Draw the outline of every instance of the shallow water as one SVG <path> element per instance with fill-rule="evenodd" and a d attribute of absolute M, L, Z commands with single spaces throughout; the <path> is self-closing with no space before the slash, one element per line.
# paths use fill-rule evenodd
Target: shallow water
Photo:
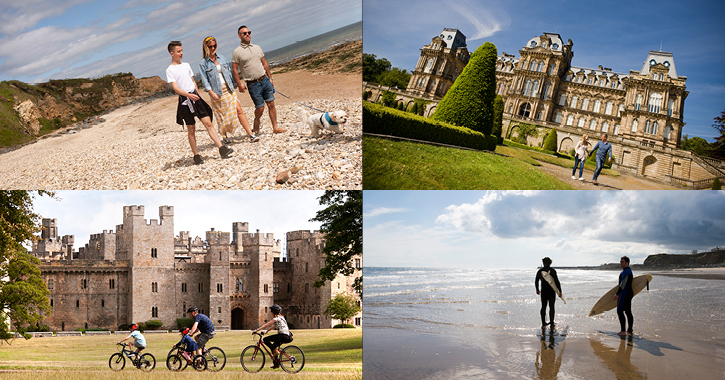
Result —
<path fill-rule="evenodd" d="M 699 370 L 721 374 L 725 371 L 725 281 L 655 276 L 649 288 L 634 298 L 635 336 L 624 340 L 615 335 L 620 326 L 614 309 L 596 317 L 588 317 L 590 309 L 603 294 L 616 285 L 619 271 L 557 270 L 566 304 L 558 299 L 556 303 L 556 330 L 540 329 L 540 300 L 533 285 L 536 268 L 495 270 L 402 268 L 366 268 L 364 284 L 364 377 L 369 378 L 525 378 L 580 378 L 571 360 L 609 369 L 602 373 L 621 378 L 627 373 L 637 376 L 651 376 L 666 367 L 667 362 L 650 370 L 649 359 L 659 362 L 672 356 L 698 364 Z M 646 362 L 644 372 L 632 369 L 641 359 Z M 615 363 L 629 363 L 631 367 L 607 364 L 610 359 Z M 573 354 L 561 355 L 568 343 Z M 632 361 L 618 360 L 629 351 Z M 581 373 L 582 378 L 597 378 L 590 373 Z"/>

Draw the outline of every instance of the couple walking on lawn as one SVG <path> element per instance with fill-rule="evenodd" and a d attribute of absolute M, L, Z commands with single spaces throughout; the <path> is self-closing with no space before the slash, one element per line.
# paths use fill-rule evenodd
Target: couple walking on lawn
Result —
<path fill-rule="evenodd" d="M 607 134 L 603 134 L 600 141 L 596 144 L 591 152 L 588 151 L 588 135 L 585 133 L 575 147 L 575 164 L 572 171 L 572 179 L 576 179 L 575 173 L 578 165 L 579 167 L 579 180 L 583 181 L 583 173 L 584 163 L 588 157 L 590 157 L 593 151 L 596 150 L 596 168 L 593 177 L 593 184 L 598 185 L 597 179 L 605 163 L 605 158 L 607 164 L 612 158 L 612 147 L 607 138 Z"/>

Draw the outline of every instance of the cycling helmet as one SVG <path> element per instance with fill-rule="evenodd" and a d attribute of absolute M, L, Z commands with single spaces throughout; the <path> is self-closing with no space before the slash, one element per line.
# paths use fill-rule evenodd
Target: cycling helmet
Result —
<path fill-rule="evenodd" d="M 198 312 L 198 308 L 195 306 L 193 306 L 187 309 L 187 313 L 196 312 Z"/>
<path fill-rule="evenodd" d="M 137 324 L 132 324 L 130 327 L 130 331 L 132 331 L 139 330 L 139 325 Z"/>
<path fill-rule="evenodd" d="M 190 330 L 189 327 L 186 327 L 184 328 L 179 332 L 183 335 L 187 335 L 188 334 Z"/>
<path fill-rule="evenodd" d="M 280 314 L 282 310 L 282 309 L 279 305 L 275 304 L 270 307 L 270 310 L 275 314 Z"/>

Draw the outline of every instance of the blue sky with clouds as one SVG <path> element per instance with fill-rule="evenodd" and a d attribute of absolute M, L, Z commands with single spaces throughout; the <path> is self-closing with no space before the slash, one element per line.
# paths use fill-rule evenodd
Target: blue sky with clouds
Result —
<path fill-rule="evenodd" d="M 180 40 L 184 45 L 184 61 L 192 64 L 193 69 L 202 57 L 201 44 L 206 36 L 213 35 L 217 39 L 220 53 L 231 59 L 232 51 L 240 43 L 237 33 L 238 26 L 246 24 L 253 33 L 252 42 L 269 51 L 360 21 L 362 17 L 362 0 L 223 0 L 203 1 L 135 0 L 118 1 L 100 0 L 34 0 L 12 1 L 1 0 L 0 5 L 0 80 L 15 79 L 33 83 L 56 79 L 81 77 L 90 78 L 121 72 L 132 72 L 137 78 L 158 75 L 165 79 L 164 71 L 171 61 L 166 46 L 170 40 Z"/>
<path fill-rule="evenodd" d="M 556 32 L 565 40 L 572 39 L 574 56 L 571 65 L 592 68 L 602 65 L 616 72 L 628 74 L 630 70 L 640 71 L 650 50 L 672 52 L 678 75 L 686 76 L 689 95 L 685 102 L 683 135 L 698 136 L 713 142 L 717 132 L 711 127 L 714 117 L 719 116 L 725 107 L 725 71 L 720 69 L 725 61 L 725 23 L 721 22 L 725 9 L 725 1 L 700 0 L 684 1 L 666 0 L 654 2 L 617 0 L 611 1 L 509 1 L 475 0 L 439 1 L 425 0 L 363 0 L 363 51 L 389 60 L 393 66 L 412 71 L 420 55 L 420 49 L 445 28 L 458 28 L 467 38 L 468 50 L 471 52 L 488 40 L 497 46 L 499 55 L 503 52 L 519 56 L 518 52 L 528 40 L 545 32 Z"/>
<path fill-rule="evenodd" d="M 274 238 L 284 240 L 286 232 L 298 230 L 319 230 L 320 222 L 309 222 L 322 207 L 317 199 L 324 193 L 321 191 L 57 191 L 56 196 L 59 200 L 44 196 L 35 196 L 34 205 L 35 212 L 45 218 L 56 218 L 59 235 L 74 235 L 76 249 L 88 243 L 89 236 L 106 230 L 115 231 L 116 226 L 123 223 L 123 206 L 138 205 L 145 206 L 145 220 L 159 219 L 159 206 L 174 206 L 174 224 L 175 236 L 181 231 L 189 231 L 192 237 L 199 236 L 205 240 L 207 231 L 214 227 L 216 231 L 232 232 L 232 222 L 249 222 L 249 232 L 274 233 Z"/>
<path fill-rule="evenodd" d="M 618 262 L 622 255 L 628 255 L 634 263 L 641 264 L 648 255 L 660 253 L 687 253 L 725 246 L 725 193 L 714 191 L 625 191 L 611 192 L 589 191 L 366 191 L 364 195 L 364 244 L 365 266 L 488 268 L 522 268 L 539 266 L 544 256 L 552 257 L 555 266 L 579 266 Z"/>

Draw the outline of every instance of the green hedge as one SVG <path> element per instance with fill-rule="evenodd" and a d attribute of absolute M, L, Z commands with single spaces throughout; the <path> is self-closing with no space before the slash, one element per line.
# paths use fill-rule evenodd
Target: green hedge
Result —
<path fill-rule="evenodd" d="M 505 141 L 504 145 L 512 147 L 544 153 L 546 154 L 557 155 L 557 152 L 548 150 L 545 150 L 537 147 L 533 147 L 526 145 L 510 140 L 505 140 Z"/>
<path fill-rule="evenodd" d="M 496 146 L 496 137 L 471 130 L 463 127 L 459 127 L 413 114 L 400 111 L 369 102 L 363 102 L 363 132 L 378 134 L 402 137 L 439 143 L 476 149 L 494 151 Z"/>
<path fill-rule="evenodd" d="M 159 328 L 163 326 L 163 322 L 162 322 L 158 320 L 150 320 L 145 322 L 147 330 L 158 330 Z"/>
<path fill-rule="evenodd" d="M 194 319 L 192 318 L 177 318 L 177 325 L 178 329 L 181 329 L 188 326 L 190 329 L 194 322 Z"/>
<path fill-rule="evenodd" d="M 335 328 L 357 328 L 353 325 L 349 324 L 344 323 L 346 324 L 338 324 L 332 327 Z"/>

